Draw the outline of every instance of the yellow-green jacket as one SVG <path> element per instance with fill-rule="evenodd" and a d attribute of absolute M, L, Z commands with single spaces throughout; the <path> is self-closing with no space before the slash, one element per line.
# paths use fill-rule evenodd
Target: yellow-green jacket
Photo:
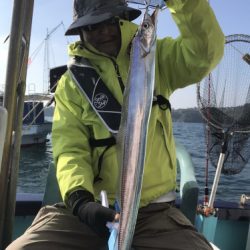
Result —
<path fill-rule="evenodd" d="M 57 176 L 61 193 L 64 200 L 67 201 L 67 197 L 73 190 L 84 189 L 89 191 L 95 195 L 97 199 L 101 190 L 107 191 L 110 204 L 114 203 L 117 190 L 117 178 L 119 173 L 116 154 L 116 146 L 112 146 L 104 154 L 100 176 L 102 180 L 93 184 L 94 177 L 98 174 L 98 159 L 106 147 L 91 148 L 89 144 L 89 138 L 99 139 L 111 137 L 111 135 L 90 105 L 68 73 L 67 71 L 60 80 L 55 94 L 56 104 L 54 115 L 52 133 L 53 155 L 57 170 Z M 199 81 L 211 71 L 219 61 L 223 54 L 224 42 L 224 36 L 206 0 L 168 0 L 168 6 L 181 34 L 177 39 L 165 38 L 157 41 L 155 89 L 155 95 L 161 94 L 168 99 L 173 91 Z M 172 127 L 171 114 L 169 110 L 163 111 L 156 105 L 152 108 L 147 141 L 147 150 L 140 206 L 145 206 L 151 201 L 170 191 L 175 190 L 176 184 L 176 160 L 174 139 L 172 133 Z M 88 50 L 79 42 L 70 45 L 69 50 L 70 56 L 77 55 L 87 58 L 94 67 L 115 98 L 121 103 L 123 98 L 116 71 L 115 66 L 119 68 L 120 75 L 125 86 L 128 77 L 129 59 L 129 45 L 137 29 L 136 25 L 121 19 L 120 25 L 122 40 L 122 46 L 117 58 L 110 58 L 96 51 L 88 45 L 94 53 Z"/>

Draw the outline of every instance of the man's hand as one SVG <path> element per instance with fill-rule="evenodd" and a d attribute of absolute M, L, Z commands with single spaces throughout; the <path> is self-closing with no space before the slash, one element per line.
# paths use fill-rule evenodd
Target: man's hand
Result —
<path fill-rule="evenodd" d="M 109 231 L 105 224 L 108 222 L 113 222 L 114 220 L 119 218 L 118 213 L 116 216 L 116 212 L 114 210 L 104 207 L 100 204 L 96 202 L 95 201 L 93 194 L 85 190 L 77 190 L 70 194 L 69 198 L 68 199 L 68 204 L 69 206 L 72 210 L 73 214 L 79 217 L 80 221 L 81 221 L 87 224 L 91 229 L 97 233 L 100 237 L 107 238 L 109 237 Z"/>
<path fill-rule="evenodd" d="M 80 220 L 85 223 L 99 235 L 100 237 L 107 238 L 109 237 L 109 231 L 106 225 L 107 222 L 113 222 L 115 219 L 116 213 L 114 210 L 104 207 L 100 204 L 95 202 L 89 202 L 79 206 L 77 214 Z"/>

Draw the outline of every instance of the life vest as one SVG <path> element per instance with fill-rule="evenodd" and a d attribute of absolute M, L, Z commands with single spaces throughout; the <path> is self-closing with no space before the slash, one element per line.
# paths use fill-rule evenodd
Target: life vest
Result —
<path fill-rule="evenodd" d="M 105 84 L 95 69 L 88 60 L 82 57 L 76 56 L 71 61 L 68 66 L 69 71 L 75 83 L 76 83 L 80 90 L 89 102 L 91 106 L 101 120 L 105 126 L 113 135 L 117 134 L 119 129 L 121 118 L 121 105 L 115 98 Z M 102 164 L 102 160 L 105 152 L 112 146 L 116 144 L 116 140 L 114 136 L 110 136 L 112 137 L 97 140 L 93 138 L 90 138 L 89 143 L 91 147 L 106 147 L 105 149 L 99 158 L 98 163 L 98 173 L 100 173 Z M 153 99 L 153 106 L 157 104 L 163 110 L 169 109 L 171 112 L 171 105 L 168 99 L 167 99 L 161 95 L 156 95 Z M 99 174 L 95 177 L 94 182 L 100 180 Z"/>

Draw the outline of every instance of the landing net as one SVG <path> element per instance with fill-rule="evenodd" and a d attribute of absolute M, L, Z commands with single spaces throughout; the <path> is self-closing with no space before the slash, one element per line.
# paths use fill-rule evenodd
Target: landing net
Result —
<path fill-rule="evenodd" d="M 224 55 L 218 66 L 204 79 L 197 85 L 197 99 L 199 110 L 207 125 L 205 126 L 209 157 L 212 164 L 217 168 L 217 163 L 220 153 L 224 153 L 225 157 L 222 168 L 222 173 L 230 175 L 239 173 L 247 163 L 250 157 L 250 69 L 250 36 L 239 34 L 226 36 L 226 41 Z"/>

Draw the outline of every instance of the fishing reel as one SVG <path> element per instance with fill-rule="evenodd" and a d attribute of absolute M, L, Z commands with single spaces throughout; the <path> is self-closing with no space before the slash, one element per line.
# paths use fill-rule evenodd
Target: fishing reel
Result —
<path fill-rule="evenodd" d="M 205 217 L 214 216 L 216 217 L 218 213 L 218 208 L 209 207 L 208 205 L 204 205 L 203 203 L 203 205 L 199 204 L 197 207 L 197 214 L 199 214 L 205 216 Z"/>

